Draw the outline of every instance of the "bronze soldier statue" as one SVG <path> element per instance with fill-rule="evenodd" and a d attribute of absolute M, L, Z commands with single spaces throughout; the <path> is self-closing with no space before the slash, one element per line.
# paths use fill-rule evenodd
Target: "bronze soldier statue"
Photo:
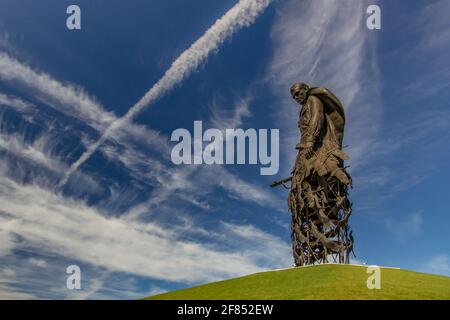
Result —
<path fill-rule="evenodd" d="M 342 149 L 345 121 L 344 109 L 338 98 L 324 87 L 316 87 L 310 88 L 306 83 L 296 83 L 291 86 L 290 92 L 293 98 L 301 107 L 298 124 L 301 135 L 301 140 L 296 146 L 298 153 L 291 177 L 283 180 L 274 182 L 272 187 L 291 181 L 291 185 L 288 199 L 288 205 L 292 215 L 292 246 L 294 259 L 296 266 L 330 262 L 343 263 L 349 263 L 349 256 L 353 249 L 353 239 L 348 223 L 352 210 L 348 195 L 348 191 L 352 183 L 351 178 L 344 168 L 344 161 L 349 158 Z"/>

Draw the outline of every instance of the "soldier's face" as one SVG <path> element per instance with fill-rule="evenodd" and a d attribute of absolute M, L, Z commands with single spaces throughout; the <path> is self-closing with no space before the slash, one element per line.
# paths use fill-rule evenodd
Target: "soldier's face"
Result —
<path fill-rule="evenodd" d="M 306 88 L 300 88 L 294 92 L 292 96 L 294 100 L 298 102 L 299 104 L 303 104 L 306 98 L 307 90 Z"/>

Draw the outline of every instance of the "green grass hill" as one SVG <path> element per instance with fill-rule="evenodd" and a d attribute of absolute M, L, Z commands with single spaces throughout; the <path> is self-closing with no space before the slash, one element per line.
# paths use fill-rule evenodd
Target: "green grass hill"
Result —
<path fill-rule="evenodd" d="M 263 272 L 236 278 L 207 284 L 157 295 L 146 298 L 160 300 L 192 300 L 251 299 L 288 300 L 311 299 L 439 299 L 450 300 L 450 277 L 426 274 L 397 269 L 381 267 L 381 288 L 369 290 L 367 286 L 367 280 L 370 275 L 367 271 L 367 266 L 345 265 L 328 265 L 321 265 Z"/>

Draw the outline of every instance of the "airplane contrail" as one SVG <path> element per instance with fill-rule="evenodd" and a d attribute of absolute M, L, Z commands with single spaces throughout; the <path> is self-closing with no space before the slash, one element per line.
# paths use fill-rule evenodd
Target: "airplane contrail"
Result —
<path fill-rule="evenodd" d="M 255 20 L 266 8 L 272 0 L 241 0 L 228 11 L 219 19 L 198 39 L 173 62 L 171 66 L 154 86 L 150 88 L 144 96 L 134 105 L 133 105 L 123 117 L 117 119 L 106 129 L 97 142 L 89 146 L 79 159 L 71 165 L 59 183 L 58 187 L 63 187 L 67 182 L 71 175 L 86 161 L 87 161 L 98 148 L 113 132 L 127 124 L 137 114 L 191 74 L 208 56 L 212 52 L 222 43 L 235 32 L 244 27 L 250 26 Z"/>

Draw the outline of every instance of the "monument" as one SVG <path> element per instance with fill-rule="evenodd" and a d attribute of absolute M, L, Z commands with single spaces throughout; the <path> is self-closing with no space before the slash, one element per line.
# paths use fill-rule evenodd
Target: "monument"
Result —
<path fill-rule="evenodd" d="M 324 87 L 310 87 L 305 83 L 294 83 L 290 90 L 292 97 L 300 106 L 300 110 L 298 126 L 301 134 L 300 142 L 295 146 L 298 151 L 291 177 L 272 183 L 272 187 L 282 185 L 289 189 L 288 206 L 292 215 L 291 232 L 293 256 L 296 266 L 310 265 L 318 263 L 349 263 L 349 256 L 353 251 L 353 237 L 348 223 L 352 210 L 352 205 L 348 198 L 348 191 L 352 184 L 351 176 L 345 170 L 344 163 L 349 157 L 342 149 L 345 121 L 344 107 L 336 96 Z M 285 185 L 290 182 L 290 186 Z"/>

